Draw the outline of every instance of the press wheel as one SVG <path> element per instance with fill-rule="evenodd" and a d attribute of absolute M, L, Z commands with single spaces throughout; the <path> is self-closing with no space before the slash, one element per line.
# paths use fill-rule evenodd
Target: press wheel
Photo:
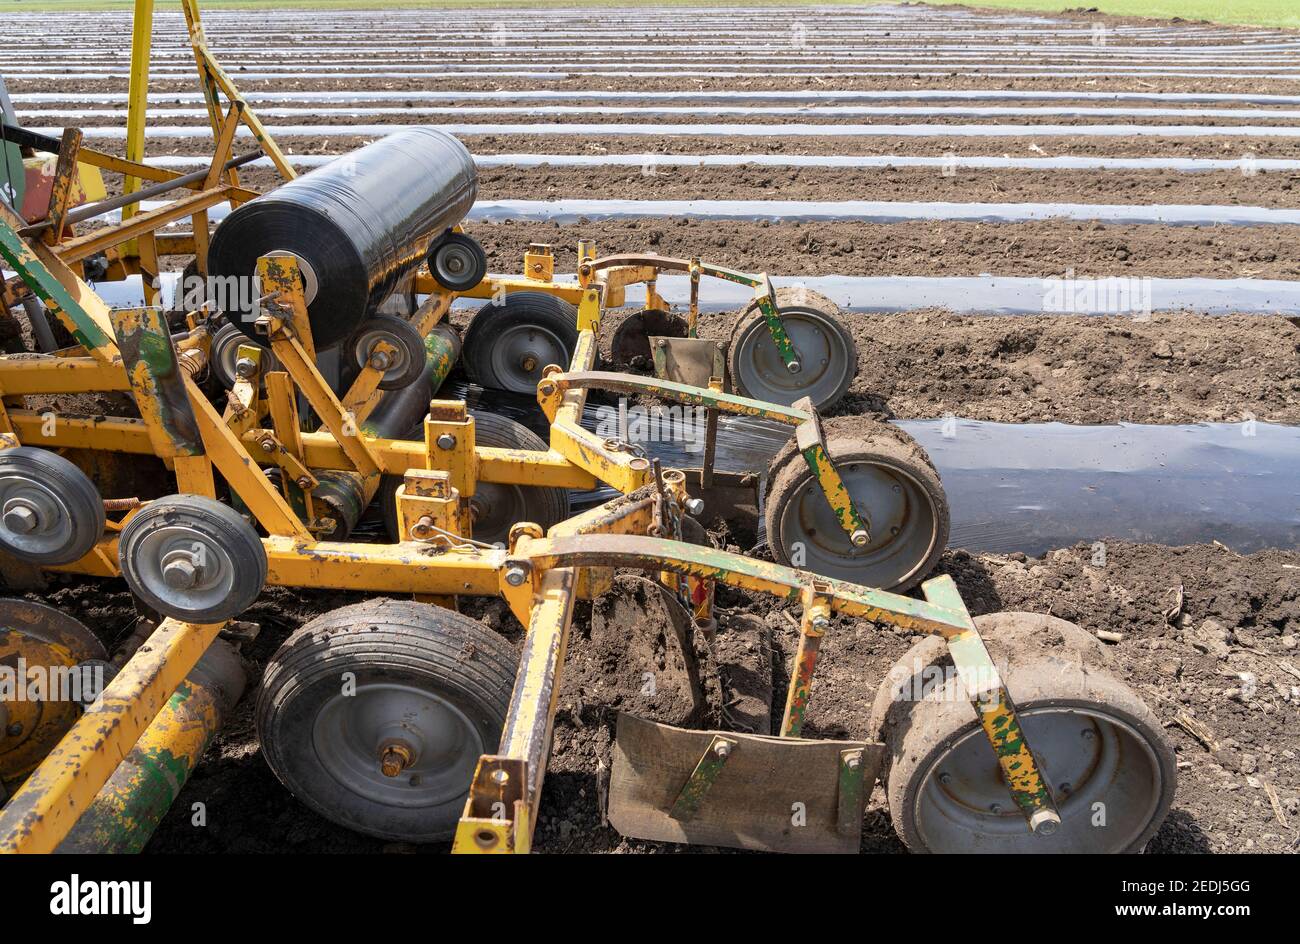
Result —
<path fill-rule="evenodd" d="M 95 485 L 80 468 L 56 453 L 36 447 L 22 446 L 0 451 L 0 548 L 21 560 L 38 565 L 59 565 L 71 563 L 86 555 L 103 536 L 105 524 L 103 501 Z"/>
<path fill-rule="evenodd" d="M 475 313 L 465 333 L 463 360 L 470 379 L 481 386 L 534 395 L 544 369 L 552 364 L 568 369 L 578 342 L 576 308 L 564 301 L 541 292 L 521 291 L 508 293 L 501 304 L 489 303 Z"/>
<path fill-rule="evenodd" d="M 1176 781 L 1175 758 L 1152 711 L 1112 670 L 1109 658 L 1095 638 L 1069 622 L 1045 615 L 1007 612 L 978 617 L 975 621 L 1015 705 L 1027 739 L 1055 801 L 1062 822 L 1053 834 L 1032 833 L 1007 791 L 997 759 L 954 672 L 943 640 L 933 636 L 920 642 L 894 665 L 876 696 L 871 723 L 889 748 L 885 779 L 892 821 L 901 840 L 914 852 L 1114 853 L 1142 851 L 1173 803 Z"/>
<path fill-rule="evenodd" d="M 420 380 L 426 372 L 426 350 L 423 338 L 412 324 L 404 318 L 389 314 L 379 314 L 361 323 L 349 343 L 355 365 L 359 370 L 373 362 L 377 368 L 382 370 L 382 377 L 377 386 L 384 391 L 404 389 Z M 375 345 L 382 340 L 394 348 L 394 352 L 381 354 L 374 351 Z"/>
<path fill-rule="evenodd" d="M 452 837 L 479 757 L 496 749 L 507 712 L 518 660 L 512 646 L 476 621 L 450 610 L 415 602 L 380 599 L 345 607 L 316 618 L 291 635 L 268 663 L 257 705 L 257 725 L 262 751 L 273 772 L 300 801 L 329 820 L 366 835 L 406 842 L 432 842 Z"/>
<path fill-rule="evenodd" d="M 263 588 L 267 572 L 267 558 L 257 531 L 232 508 L 210 498 L 193 495 L 175 495 L 152 502 L 131 518 L 121 532 L 119 543 L 119 565 L 129 588 L 143 603 L 161 614 L 189 622 L 210 623 L 233 618 L 253 603 Z"/>
<path fill-rule="evenodd" d="M 792 444 L 781 451 L 772 464 L 765 513 L 768 542 L 776 561 L 826 576 L 900 593 L 918 584 L 933 568 L 946 546 L 949 530 L 949 507 L 938 475 L 924 452 L 905 432 L 880 421 L 862 417 L 840 417 L 823 421 L 827 450 L 855 504 L 868 518 L 870 540 L 864 546 L 853 546 L 806 461 Z"/>
<path fill-rule="evenodd" d="M 734 389 L 746 397 L 788 406 L 807 396 L 819 410 L 827 409 L 843 397 L 857 372 L 857 352 L 853 338 L 842 325 L 839 308 L 824 296 L 800 287 L 776 289 L 775 297 L 785 330 L 798 354 L 797 372 L 793 372 L 782 360 L 761 309 L 754 301 L 740 313 L 734 324 L 730 342 L 728 367 Z"/>

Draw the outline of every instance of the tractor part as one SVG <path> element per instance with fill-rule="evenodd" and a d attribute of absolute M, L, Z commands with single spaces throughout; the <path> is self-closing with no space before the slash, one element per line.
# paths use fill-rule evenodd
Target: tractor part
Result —
<path fill-rule="evenodd" d="M 331 821 L 370 836 L 410 842 L 440 841 L 452 836 L 479 755 L 495 747 L 506 716 L 518 661 L 512 645 L 474 620 L 450 610 L 415 602 L 379 599 L 338 609 L 312 620 L 291 635 L 268 663 L 255 712 L 262 751 L 273 772 L 301 802 Z"/>
<path fill-rule="evenodd" d="M 253 343 L 241 329 L 232 324 L 225 324 L 216 330 L 211 339 L 208 362 L 213 375 L 223 388 L 228 390 L 233 389 L 237 381 L 241 379 L 241 369 L 246 372 L 251 369 L 248 362 L 240 364 L 239 348 Z M 260 354 L 259 372 L 263 379 L 268 372 L 282 370 L 271 351 L 263 349 Z"/>
<path fill-rule="evenodd" d="M 229 643 L 217 638 L 201 658 L 143 734 L 56 850 L 60 853 L 134 854 L 142 851 L 189 778 L 212 739 L 244 692 L 246 677 L 240 658 Z"/>
<path fill-rule="evenodd" d="M 634 838 L 791 853 L 856 853 L 860 847 L 864 805 L 874 785 L 883 750 L 882 745 L 855 741 L 785 739 L 736 732 L 685 730 L 619 713 L 609 791 L 608 819 L 620 834 Z M 801 816 L 799 828 L 791 829 L 792 816 Z"/>
<path fill-rule="evenodd" d="M 461 337 L 455 328 L 448 324 L 437 324 L 424 338 L 424 344 L 426 351 L 426 377 L 431 394 L 436 394 L 459 359 L 462 348 Z"/>
<path fill-rule="evenodd" d="M 377 387 L 383 391 L 400 390 L 413 384 L 425 374 L 427 355 L 425 339 L 407 319 L 382 313 L 362 322 L 349 344 L 355 365 L 359 369 L 369 365 L 383 372 Z M 390 346 L 392 351 L 377 350 L 376 346 L 381 340 Z"/>
<path fill-rule="evenodd" d="M 330 470 L 325 470 L 317 473 L 317 483 L 312 492 L 314 500 L 322 504 L 321 516 L 328 519 L 334 523 L 332 528 L 317 530 L 320 539 L 328 541 L 344 541 L 351 534 L 367 507 L 367 497 L 358 476 L 353 473 Z"/>
<path fill-rule="evenodd" d="M 0 451 L 0 548 L 22 561 L 45 566 L 69 564 L 85 556 L 103 536 L 106 518 L 102 498 L 94 484 L 84 472 L 70 461 L 48 450 L 28 445 Z"/>
<path fill-rule="evenodd" d="M 922 449 L 905 432 L 887 424 L 858 416 L 823 420 L 827 435 L 817 470 L 797 439 L 778 453 L 771 466 L 765 512 L 768 541 L 776 560 L 823 575 L 901 593 L 917 585 L 932 569 L 948 543 L 949 509 L 939 477 Z M 843 487 L 827 489 L 826 476 L 834 476 Z"/>
<path fill-rule="evenodd" d="M 469 502 L 473 539 L 482 543 L 507 545 L 511 528 L 518 522 L 533 522 L 546 530 L 569 516 L 569 490 L 562 488 L 480 482 Z M 547 445 L 527 428 L 509 418 L 478 410 L 469 410 L 475 421 L 474 434 L 476 446 L 544 452 Z M 400 536 L 396 500 L 396 489 L 401 483 L 400 477 L 387 475 L 380 491 L 380 499 L 387 534 L 392 541 L 410 540 L 410 536 Z"/>
<path fill-rule="evenodd" d="M 231 507 L 199 495 L 175 495 L 152 502 L 133 516 L 123 528 L 119 540 L 118 559 L 122 574 L 132 592 L 146 605 L 160 614 L 195 623 L 214 623 L 234 617 L 250 606 L 261 592 L 267 576 L 267 557 L 257 531 Z"/>
<path fill-rule="evenodd" d="M 301 277 L 314 344 L 322 351 L 351 337 L 367 313 L 376 309 L 423 260 L 431 243 L 468 213 L 478 191 L 473 160 L 457 138 L 433 128 L 407 128 L 365 146 L 234 209 L 217 227 L 210 244 L 207 266 L 216 277 L 254 277 L 259 257 L 271 255 L 294 259 Z M 247 303 L 241 309 L 227 311 L 227 317 L 253 338 L 259 305 Z"/>
<path fill-rule="evenodd" d="M 1021 811 L 1007 800 L 1007 783 L 977 719 L 973 719 L 943 640 L 930 637 L 919 642 L 893 666 L 877 692 L 871 723 L 889 747 L 885 780 L 892 821 L 900 838 L 913 852 L 980 852 L 1129 853 L 1142 851 L 1171 806 L 1176 786 L 1176 760 L 1153 713 L 1111 669 L 1112 658 L 1097 639 L 1065 620 L 1038 614 L 1006 612 L 977 617 L 973 622 L 999 666 L 1044 779 L 1053 794 L 1057 819 L 1051 830 L 1026 831 Z"/>
<path fill-rule="evenodd" d="M 222 624 L 187 624 L 167 618 L 161 624 L 111 681 L 0 811 L 0 853 L 50 853 L 58 846 L 110 777 L 222 629 Z"/>
<path fill-rule="evenodd" d="M 661 309 L 647 309 L 630 315 L 623 320 L 613 334 L 611 352 L 614 363 L 619 366 L 630 366 L 647 370 L 652 364 L 652 340 L 660 338 L 684 338 L 688 336 L 687 320 L 682 315 Z"/>
<path fill-rule="evenodd" d="M 824 296 L 801 287 L 775 289 L 775 310 L 766 310 L 762 299 L 757 298 L 741 311 L 734 323 L 729 348 L 729 370 L 732 383 L 737 392 L 750 398 L 787 405 L 809 396 L 817 409 L 824 410 L 838 402 L 847 391 L 857 371 L 857 352 L 853 338 L 840 322 L 842 315 L 837 306 Z M 797 355 L 792 359 L 784 356 L 774 334 L 773 315 L 778 318 Z"/>
<path fill-rule="evenodd" d="M 47 605 L 16 599 L 0 599 L 0 663 L 14 671 L 14 689 L 0 698 L 0 788 L 12 792 L 62 738 L 82 714 L 82 703 L 93 699 L 99 693 L 86 683 L 95 677 L 77 668 L 103 662 L 108 656 L 101 642 L 86 626 L 74 618 Z M 43 670 L 45 678 L 54 678 L 55 672 L 70 679 L 80 690 L 81 699 L 52 700 L 44 696 L 49 684 L 42 684 L 39 691 L 28 692 L 28 672 L 19 672 L 20 667 Z"/>
<path fill-rule="evenodd" d="M 477 241 L 463 232 L 449 231 L 444 237 L 433 245 L 428 252 L 427 263 L 431 275 L 442 287 L 451 291 L 464 292 L 476 287 L 487 276 L 488 264 L 486 253 Z"/>
<path fill-rule="evenodd" d="M 464 341 L 464 364 L 470 379 L 481 386 L 521 393 L 534 394 L 545 368 L 550 365 L 567 366 L 572 360 L 578 343 L 577 312 L 572 305 L 554 296 L 535 291 L 508 292 L 503 302 L 484 305 L 474 315 L 466 331 Z"/>

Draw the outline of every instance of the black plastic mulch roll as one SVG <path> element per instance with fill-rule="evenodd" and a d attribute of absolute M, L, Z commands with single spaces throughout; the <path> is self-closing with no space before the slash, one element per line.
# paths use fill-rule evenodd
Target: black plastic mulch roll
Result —
<path fill-rule="evenodd" d="M 465 218 L 476 197 L 477 183 L 473 157 L 455 137 L 433 128 L 404 129 L 323 166 L 233 210 L 217 228 L 208 250 L 210 274 L 222 277 L 255 275 L 257 257 L 278 252 L 294 254 L 303 264 L 313 338 L 318 349 L 344 341 L 424 258 L 432 241 Z M 226 313 L 252 338 L 256 313 L 251 309 Z"/>

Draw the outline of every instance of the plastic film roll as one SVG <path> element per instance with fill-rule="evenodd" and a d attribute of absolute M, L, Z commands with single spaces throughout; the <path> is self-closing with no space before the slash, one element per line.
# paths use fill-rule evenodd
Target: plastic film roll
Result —
<path fill-rule="evenodd" d="M 410 128 L 396 133 L 342 157 L 233 210 L 217 228 L 209 249 L 209 270 L 215 277 L 254 276 L 259 255 L 296 256 L 302 274 L 313 336 L 317 348 L 326 348 L 345 340 L 423 260 L 431 243 L 466 216 L 477 195 L 476 173 L 471 155 L 457 139 L 434 128 Z M 251 309 L 227 314 L 251 338 L 256 315 Z"/>

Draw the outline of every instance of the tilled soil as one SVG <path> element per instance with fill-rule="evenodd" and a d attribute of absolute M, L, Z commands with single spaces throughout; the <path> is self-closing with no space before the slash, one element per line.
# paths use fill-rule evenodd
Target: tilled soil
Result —
<path fill-rule="evenodd" d="M 1173 811 L 1151 844 L 1151 852 L 1287 851 L 1296 848 L 1299 799 L 1300 705 L 1300 553 L 1271 551 L 1242 556 L 1212 544 L 1181 548 L 1109 542 L 1099 558 L 1097 545 L 1065 548 L 1039 558 L 948 552 L 939 571 L 953 575 L 973 615 L 1008 610 L 1048 613 L 1076 623 L 1086 630 L 1118 632 L 1124 637 L 1114 648 L 1119 676 L 1154 710 L 1177 753 L 1180 783 Z M 677 847 L 624 839 L 603 823 L 600 803 L 609 769 L 612 728 L 618 710 L 681 715 L 680 699 L 649 705 L 637 685 L 644 671 L 665 673 L 662 648 L 631 646 L 638 658 L 620 658 L 604 630 L 593 635 L 587 604 L 576 615 L 557 710 L 553 751 L 536 834 L 536 851 L 668 852 Z M 257 750 L 250 695 L 237 707 L 148 849 L 154 852 L 439 852 L 443 846 L 415 847 L 366 839 L 323 820 L 294 801 L 272 776 Z M 868 738 L 867 711 L 881 677 L 915 640 L 908 632 L 838 617 L 823 645 L 804 733 L 810 737 Z M 796 609 L 725 588 L 718 597 L 727 614 L 713 649 L 714 667 L 724 681 L 723 704 L 754 706 L 755 678 L 767 667 L 778 717 L 798 636 Z M 269 592 L 248 615 L 264 628 L 246 652 L 254 691 L 257 667 L 294 628 L 311 616 L 356 600 L 355 595 Z M 108 632 L 128 625 L 132 617 L 126 593 L 106 594 L 83 583 L 52 594 L 55 603 Z M 903 851 L 889 824 L 882 789 L 874 791 L 861 848 L 874 852 Z M 518 644 L 522 630 L 501 601 L 475 601 L 467 611 Z M 722 726 L 752 731 L 756 717 L 732 710 L 720 715 Z M 194 803 L 206 804 L 207 827 L 190 825 Z"/>
<path fill-rule="evenodd" d="M 1155 711 L 1177 753 L 1181 784 L 1173 811 L 1149 847 L 1162 852 L 1294 851 L 1299 834 L 1300 554 L 1270 550 L 1243 557 L 1216 545 L 1175 548 L 1110 542 L 1058 550 L 1039 558 L 947 552 L 942 562 L 974 614 L 1018 609 L 1057 615 L 1090 630 L 1122 633 L 1113 650 L 1121 676 Z M 971 317 L 922 309 L 902 315 L 848 315 L 860 353 L 859 376 L 837 411 L 922 419 L 950 413 L 985 420 L 1078 422 L 1300 421 L 1300 329 L 1281 317 Z M 515 271 L 529 242 L 554 244 L 558 271 L 573 271 L 576 239 L 593 237 L 605 251 L 649 250 L 783 276 L 854 275 L 1188 276 L 1296 279 L 1299 275 L 1289 227 L 1183 227 L 1062 222 L 1007 224 L 710 223 L 677 219 L 641 219 L 584 224 L 509 223 L 471 226 L 498 271 Z M 621 839 L 602 816 L 615 714 L 626 709 L 664 721 L 763 732 L 778 718 L 797 641 L 797 609 L 722 589 L 720 630 L 712 647 L 655 634 L 608 601 L 578 605 L 562 680 L 552 754 L 536 835 L 537 851 L 675 852 L 681 847 Z M 744 199 L 1297 205 L 1295 174 L 1269 172 L 1039 171 L 777 168 L 675 168 L 649 162 L 653 175 L 639 168 L 491 168 L 480 171 L 481 199 Z M 368 839 L 323 820 L 290 797 L 260 757 L 253 717 L 261 668 L 288 634 L 314 616 L 362 598 L 358 594 L 270 589 L 245 616 L 263 628 L 244 651 L 250 686 L 148 848 L 152 852 L 440 852 L 446 845 L 417 847 Z M 578 90 L 585 94 L 562 104 L 600 103 L 603 91 L 1023 90 L 1298 94 L 1291 79 L 1113 75 L 1099 61 L 1094 72 L 1039 76 L 967 75 L 961 66 L 918 65 L 895 76 L 745 74 L 740 77 L 570 75 L 551 79 L 441 75 L 241 81 L 241 72 L 312 70 L 317 40 L 303 39 L 300 52 L 226 58 L 245 91 L 301 92 L 298 103 L 315 103 L 321 90 L 404 90 Z M 739 135 L 464 134 L 474 153 L 1000 156 L 1299 158 L 1300 138 L 1222 134 L 958 136 L 940 130 L 932 137 L 812 134 Z M 823 647 L 805 733 L 813 737 L 866 737 L 869 706 L 882 675 L 914 640 L 902 631 L 838 618 Z M 138 617 L 121 582 L 58 577 L 44 598 L 89 623 L 111 644 L 125 638 Z M 823 124 L 1123 124 L 1280 125 L 1284 119 L 939 117 L 806 118 Z M 126 91 L 125 75 L 107 78 L 8 79 L 10 92 L 61 92 L 68 107 L 88 92 Z M 902 852 L 879 788 L 870 799 L 863 851 Z M 502 600 L 464 600 L 462 610 L 518 645 L 524 632 Z M 338 154 L 362 146 L 370 137 L 345 133 L 334 137 L 276 136 L 289 154 Z M 590 124 L 739 122 L 738 117 L 606 115 L 565 118 Z M 404 115 L 354 117 L 322 108 L 320 115 L 273 119 L 270 125 L 406 123 Z M 963 22 L 972 43 L 1005 42 L 1006 11 Z M 1084 13 L 1056 14 L 1083 44 L 1092 25 L 1125 26 L 1137 21 Z M 203 154 L 206 140 L 175 137 L 149 140 L 148 155 Z M 1171 54 L 1225 42 L 1250 30 L 1222 27 L 1217 37 L 1183 36 L 1165 47 Z M 180 76 L 153 81 L 151 92 L 193 94 L 194 80 Z M 218 55 L 241 34 L 222 31 L 220 14 L 205 18 Z M 646 670 L 665 676 L 658 702 L 647 703 L 638 682 Z M 726 338 L 730 316 L 705 315 L 702 334 Z M 374 15 L 400 42 L 403 14 Z M 269 186 L 274 176 L 257 168 L 242 175 L 255 188 Z M 519 115 L 463 119 L 508 124 L 546 120 Z M 806 120 L 798 116 L 753 116 L 750 121 L 775 125 Z M 920 44 L 928 39 L 904 32 L 881 42 Z M 89 139 L 88 144 L 117 152 L 121 139 Z M 692 652 L 700 667 L 693 679 L 680 675 Z M 798 13 L 774 13 L 784 34 Z M 423 61 L 448 61 L 436 44 Z M 626 312 L 607 319 L 607 340 Z M 192 825 L 201 802 L 207 826 Z"/>
<path fill-rule="evenodd" d="M 1294 236 L 1284 227 L 1112 225 L 1093 222 L 1039 221 L 1013 224 L 934 222 L 886 224 L 827 222 L 712 221 L 682 217 L 650 217 L 569 224 L 523 221 L 467 225 L 467 229 L 488 250 L 493 271 L 519 272 L 524 250 L 531 242 L 552 245 L 558 272 L 576 271 L 576 242 L 594 237 L 601 254 L 646 252 L 681 258 L 697 257 L 726 266 L 770 273 L 774 279 L 814 275 L 903 276 L 973 276 L 985 274 L 1062 278 L 1069 269 L 1077 276 L 1108 276 L 1294 279 L 1300 272 L 1300 261 L 1290 249 Z"/>

